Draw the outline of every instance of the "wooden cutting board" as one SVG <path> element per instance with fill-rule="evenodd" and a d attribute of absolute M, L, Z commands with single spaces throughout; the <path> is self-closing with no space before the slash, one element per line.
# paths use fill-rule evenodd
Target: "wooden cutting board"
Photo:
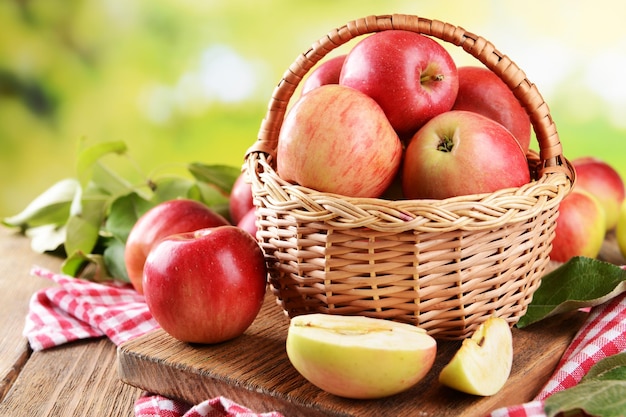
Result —
<path fill-rule="evenodd" d="M 529 401 L 537 394 L 552 374 L 562 354 L 587 316 L 581 312 L 555 317 L 522 330 L 514 329 L 514 361 L 511 375 L 505 387 L 495 396 L 483 398 L 460 393 L 440 385 L 437 380 L 439 372 L 458 349 L 460 342 L 438 341 L 438 352 L 435 364 L 425 379 L 406 392 L 380 400 L 352 400 L 340 398 L 324 392 L 309 383 L 291 366 L 285 351 L 288 321 L 272 295 L 268 293 L 262 311 L 245 334 L 233 340 L 213 346 L 192 345 L 175 340 L 162 330 L 158 330 L 121 345 L 118 349 L 118 372 L 122 381 L 147 391 L 195 404 L 214 397 L 222 395 L 250 408 L 256 412 L 279 411 L 286 417 L 303 416 L 379 416 L 383 415 L 452 416 L 482 416 L 497 408 Z"/>

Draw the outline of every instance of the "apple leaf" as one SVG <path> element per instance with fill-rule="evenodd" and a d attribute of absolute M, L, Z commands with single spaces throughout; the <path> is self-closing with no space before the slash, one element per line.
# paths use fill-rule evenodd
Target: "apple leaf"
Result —
<path fill-rule="evenodd" d="M 109 141 L 99 143 L 85 147 L 80 152 L 77 163 L 77 176 L 81 185 L 86 186 L 89 181 L 93 178 L 93 173 L 94 165 L 105 155 L 112 153 L 123 154 L 127 149 L 126 144 L 122 141 Z"/>
<path fill-rule="evenodd" d="M 188 166 L 189 171 L 196 179 L 213 185 L 219 189 L 224 195 L 229 195 L 236 180 L 241 173 L 241 169 L 232 166 L 222 165 L 209 165 L 198 163 L 193 163 Z"/>
<path fill-rule="evenodd" d="M 121 242 L 125 243 L 132 228 L 138 219 L 155 204 L 141 197 L 138 193 L 133 192 L 123 196 L 119 197 L 112 202 L 110 208 L 110 212 L 105 223 L 105 229 L 115 238 Z"/>
<path fill-rule="evenodd" d="M 603 303 L 607 301 L 626 290 L 626 271 L 618 266 L 595 259 L 584 257 L 574 257 L 553 271 L 545 275 L 540 286 L 534 294 L 531 302 L 528 306 L 526 314 L 520 318 L 517 327 L 522 328 L 551 316 L 585 307 L 592 307 Z"/>
<path fill-rule="evenodd" d="M 552 417 L 560 414 L 571 415 L 578 411 L 583 411 L 588 415 L 600 417 L 618 417 L 626 415 L 626 352 L 604 358 L 590 369 L 585 377 L 574 387 L 556 393 L 545 399 L 544 410 L 548 417 Z"/>

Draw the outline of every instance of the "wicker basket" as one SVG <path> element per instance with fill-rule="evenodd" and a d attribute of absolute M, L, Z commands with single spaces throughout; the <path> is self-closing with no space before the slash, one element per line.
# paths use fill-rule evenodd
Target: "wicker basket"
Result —
<path fill-rule="evenodd" d="M 245 165 L 257 207 L 258 238 L 265 252 L 270 274 L 270 286 L 278 302 L 290 317 L 314 312 L 382 318 L 415 324 L 439 339 L 460 339 L 469 336 L 479 324 L 492 315 L 503 317 L 512 325 L 524 314 L 548 263 L 559 203 L 571 189 L 575 175 L 570 163 L 564 158 L 558 135 L 547 106 L 537 89 L 519 68 L 488 41 L 451 24 L 407 15 L 383 15 L 356 20 L 330 32 L 315 43 L 291 65 L 274 91 L 256 142 L 247 153 Z M 528 112 L 541 152 L 529 152 L 528 159 L 535 180 L 524 186 L 488 194 L 464 196 L 440 200 L 396 200 L 353 198 L 320 192 L 285 182 L 275 172 L 275 155 L 279 133 L 290 99 L 299 83 L 313 66 L 332 50 L 358 36 L 385 30 L 409 30 L 433 37 L 460 47 L 483 63 L 506 83 Z"/>

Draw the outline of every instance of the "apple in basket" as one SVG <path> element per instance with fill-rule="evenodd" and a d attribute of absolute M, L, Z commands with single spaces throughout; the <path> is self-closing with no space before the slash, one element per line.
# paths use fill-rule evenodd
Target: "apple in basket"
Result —
<path fill-rule="evenodd" d="M 386 397 L 406 390 L 413 386 L 425 376 L 433 365 L 436 354 L 436 341 L 422 329 L 412 325 L 361 316 L 343 316 L 316 313 L 295 317 L 291 319 L 286 342 L 286 350 L 290 361 L 297 371 L 310 382 L 325 391 L 338 396 L 356 399 L 369 399 Z"/>
<path fill-rule="evenodd" d="M 161 239 L 172 234 L 195 231 L 204 228 L 230 224 L 226 219 L 199 201 L 188 199 L 176 199 L 163 202 L 155 206 L 142 215 L 133 226 L 126 241 L 124 256 L 125 264 L 130 281 L 133 286 L 139 293 L 143 293 L 142 280 L 145 261 L 152 247 Z"/>
<path fill-rule="evenodd" d="M 313 89 L 325 84 L 338 84 L 339 82 L 341 71 L 346 55 L 344 54 L 329 59 L 321 63 L 313 70 L 312 70 L 303 83 L 302 94 L 305 94 Z"/>
<path fill-rule="evenodd" d="M 452 110 L 464 110 L 476 112 L 497 121 L 509 130 L 518 141 L 525 153 L 529 150 L 531 135 L 531 125 L 529 116 L 512 92 L 500 77 L 485 67 L 467 66 L 458 67 L 459 90 Z"/>
<path fill-rule="evenodd" d="M 437 115 L 419 130 L 410 141 L 406 149 L 403 170 L 402 184 L 404 195 L 410 199 L 441 199 L 463 195 L 493 192 L 497 190 L 524 185 L 531 180 L 526 156 L 518 142 L 508 130 L 493 120 L 473 112 L 456 110 Z"/>
<path fill-rule="evenodd" d="M 147 305 L 154 318 L 164 331 L 179 340 L 192 343 L 212 344 L 230 340 L 242 334 L 252 323 L 260 311 L 265 296 L 267 274 L 264 256 L 256 240 L 247 232 L 235 226 L 219 226 L 171 236 L 163 239 L 154 247 L 147 258 L 144 270 L 143 288 Z"/>
<path fill-rule="evenodd" d="M 576 188 L 585 190 L 596 197 L 605 211 L 606 217 L 606 229 L 610 230 L 616 227 L 618 219 L 621 205 L 625 198 L 625 187 L 624 182 L 620 175 L 613 166 L 598 158 L 594 157 L 583 157 L 571 160 L 576 172 Z"/>
<path fill-rule="evenodd" d="M 319 87 L 300 97 L 286 115 L 279 135 L 276 155 L 277 173 L 282 179 L 320 191 L 354 197 L 379 197 L 393 180 L 402 160 L 402 144 L 379 105 L 367 95 L 346 86 L 327 84 Z"/>
<path fill-rule="evenodd" d="M 620 251 L 622 256 L 626 258 L 626 200 L 624 200 L 621 206 L 618 218 L 618 221 L 615 230 L 616 237 Z"/>
<path fill-rule="evenodd" d="M 458 91 L 458 79 L 456 66 L 450 54 L 435 40 L 414 32 L 398 30 L 392 30 L 376 33 L 361 40 L 348 53 L 341 72 L 340 84 L 357 89 L 370 96 L 382 107 L 390 122 L 402 139 L 409 138 L 429 119 L 452 108 Z"/>
<path fill-rule="evenodd" d="M 496 394 L 505 384 L 509 377 L 513 359 L 512 333 L 509 324 L 502 318 L 492 316 L 479 325 L 477 329 L 470 338 L 463 340 L 462 345 L 451 360 L 440 372 L 439 381 L 444 385 L 460 391 L 479 396 L 490 396 Z"/>
<path fill-rule="evenodd" d="M 605 212 L 600 203 L 593 195 L 575 185 L 573 190 L 563 200 L 559 206 L 559 215 L 556 221 L 555 235 L 552 244 L 553 248 L 550 253 L 550 259 L 559 262 L 566 262 L 574 256 L 583 256 L 593 258 L 597 257 L 602 247 L 606 233 L 606 217 Z"/>

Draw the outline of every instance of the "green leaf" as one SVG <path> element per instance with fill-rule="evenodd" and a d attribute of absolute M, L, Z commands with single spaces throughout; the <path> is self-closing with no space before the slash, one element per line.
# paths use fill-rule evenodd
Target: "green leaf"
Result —
<path fill-rule="evenodd" d="M 560 413 L 572 412 L 578 410 L 583 410 L 589 415 L 600 417 L 623 417 L 626 413 L 626 381 L 599 381 L 595 380 L 593 381 L 579 384 L 573 387 L 552 395 L 545 400 L 544 411 L 548 417 L 553 417 Z"/>
<path fill-rule="evenodd" d="M 49 224 L 40 226 L 28 228 L 25 232 L 26 236 L 31 239 L 30 245 L 32 250 L 37 253 L 43 253 L 56 250 L 63 246 L 66 239 L 66 226 L 64 225 L 59 226 L 52 224 Z"/>
<path fill-rule="evenodd" d="M 107 239 L 106 247 L 103 253 L 103 260 L 108 274 L 118 280 L 130 282 L 125 265 L 124 256 L 125 244 L 114 237 L 110 239 Z"/>
<path fill-rule="evenodd" d="M 517 323 L 517 327 L 522 328 L 545 318 L 558 314 L 579 309 L 583 307 L 592 307 L 605 302 L 626 290 L 626 271 L 613 264 L 585 257 L 575 257 L 542 278 L 542 283 L 535 293 L 526 313 Z"/>
<path fill-rule="evenodd" d="M 61 180 L 54 184 L 33 200 L 17 215 L 5 218 L 3 222 L 6 226 L 19 227 L 24 229 L 46 225 L 53 225 L 57 226 L 65 223 L 69 216 L 72 203 L 76 194 L 80 192 L 80 184 L 74 179 L 69 178 Z"/>
<path fill-rule="evenodd" d="M 596 379 L 599 380 L 609 380 L 614 379 L 626 381 L 626 352 L 615 354 L 603 359 L 590 368 L 586 375 L 582 378 L 581 383 Z"/>
<path fill-rule="evenodd" d="M 98 254 L 87 254 L 80 252 L 75 252 L 66 258 L 61 267 L 61 272 L 70 276 L 77 277 L 80 275 L 81 278 L 97 282 L 111 281 L 116 278 L 109 275 L 102 255 Z M 89 265 L 93 265 L 93 268 L 87 272 Z"/>
<path fill-rule="evenodd" d="M 121 154 L 127 151 L 127 145 L 122 141 L 109 141 L 95 144 L 82 149 L 79 154 L 77 162 L 77 176 L 80 183 L 84 188 L 92 178 L 94 166 L 99 159 L 105 155 L 113 153 Z"/>
<path fill-rule="evenodd" d="M 104 165 L 101 162 L 97 161 L 93 164 L 92 174 L 90 184 L 101 193 L 110 196 L 117 196 L 129 193 L 134 190 L 134 187 L 126 180 Z"/>
<path fill-rule="evenodd" d="M 91 222 L 80 216 L 72 216 L 67 223 L 66 228 L 67 226 L 65 245 L 65 250 L 67 254 L 72 254 L 77 252 L 86 253 L 91 253 L 97 243 L 99 235 L 99 227 Z"/>
<path fill-rule="evenodd" d="M 117 198 L 111 204 L 110 211 L 105 224 L 105 229 L 113 236 L 121 242 L 125 243 L 132 228 L 138 219 L 147 211 L 154 206 L 153 202 L 148 201 L 136 193 L 131 193 Z"/>
<path fill-rule="evenodd" d="M 213 185 L 226 196 L 230 195 L 233 185 L 237 178 L 241 173 L 241 168 L 225 165 L 208 165 L 200 163 L 191 163 L 188 168 L 191 173 L 197 180 Z"/>
<path fill-rule="evenodd" d="M 158 203 L 179 198 L 193 198 L 189 195 L 194 193 L 191 190 L 195 187 L 195 182 L 190 179 L 179 177 L 162 177 L 153 181 L 154 186 L 153 191 L 154 195 L 152 199 L 153 203 Z"/>

